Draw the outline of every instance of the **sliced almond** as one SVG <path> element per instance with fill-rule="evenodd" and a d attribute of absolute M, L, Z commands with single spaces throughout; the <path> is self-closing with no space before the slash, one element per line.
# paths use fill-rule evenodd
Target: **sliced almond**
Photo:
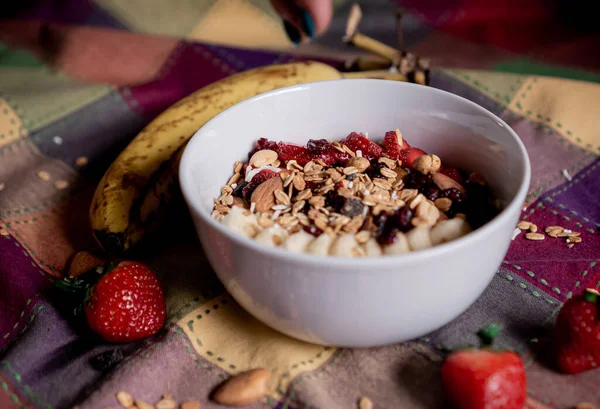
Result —
<path fill-rule="evenodd" d="M 532 223 L 527 221 L 520 221 L 517 225 L 518 228 L 522 230 L 529 230 L 530 226 L 531 228 Z"/>
<path fill-rule="evenodd" d="M 358 404 L 358 409 L 373 409 L 373 404 L 371 400 L 367 397 L 361 397 Z"/>
<path fill-rule="evenodd" d="M 218 404 L 234 406 L 248 405 L 257 401 L 265 395 L 267 387 L 267 383 L 270 377 L 270 373 L 267 369 L 259 368 L 243 372 L 233 376 L 223 383 L 216 391 L 213 396 L 213 400 Z"/>
<path fill-rule="evenodd" d="M 536 233 L 538 230 L 537 224 L 536 226 L 535 224 L 531 223 L 531 225 L 529 229 L 532 233 Z"/>
<path fill-rule="evenodd" d="M 135 407 L 138 409 L 155 409 L 154 405 L 151 404 L 142 400 L 137 400 L 136 398 L 135 403 Z"/>
<path fill-rule="evenodd" d="M 255 210 L 262 213 L 267 211 L 271 209 L 276 203 L 274 192 L 278 190 L 282 191 L 283 187 L 283 183 L 279 177 L 273 177 L 260 184 L 254 191 L 251 196 L 251 203 L 255 203 Z"/>
<path fill-rule="evenodd" d="M 403 145 L 403 137 L 401 131 L 399 129 L 395 129 L 395 132 L 398 144 L 401 146 Z"/>
<path fill-rule="evenodd" d="M 543 234 L 539 233 L 534 233 L 530 232 L 525 235 L 526 239 L 536 241 L 544 240 L 545 238 L 545 236 Z"/>
<path fill-rule="evenodd" d="M 103 266 L 105 264 L 105 260 L 99 257 L 88 251 L 83 250 L 76 253 L 73 257 L 70 263 L 67 275 L 70 277 L 76 277 L 83 273 L 91 270 L 97 267 Z"/>
<path fill-rule="evenodd" d="M 37 175 L 41 180 L 48 181 L 51 179 L 51 175 L 46 171 L 41 170 L 43 171 L 37 171 Z"/>
<path fill-rule="evenodd" d="M 75 165 L 79 167 L 84 166 L 88 163 L 88 158 L 84 156 L 82 156 L 75 159 Z"/>
<path fill-rule="evenodd" d="M 128 408 L 132 407 L 134 403 L 134 401 L 132 395 L 125 391 L 119 391 L 116 396 L 117 400 L 123 407 Z"/>
<path fill-rule="evenodd" d="M 163 399 L 158 402 L 155 404 L 156 409 L 176 409 L 177 405 L 177 403 L 172 399 Z"/>
<path fill-rule="evenodd" d="M 278 159 L 278 155 L 274 150 L 265 149 L 257 152 L 250 158 L 249 165 L 255 168 L 271 165 Z"/>
<path fill-rule="evenodd" d="M 561 226 L 547 226 L 544 231 L 547 233 L 549 233 L 550 231 L 559 230 L 557 231 L 562 231 L 565 229 Z"/>
<path fill-rule="evenodd" d="M 181 406 L 180 404 L 180 409 L 199 409 L 201 408 L 201 404 L 200 401 L 195 400 L 193 401 L 188 401 L 182 402 Z"/>

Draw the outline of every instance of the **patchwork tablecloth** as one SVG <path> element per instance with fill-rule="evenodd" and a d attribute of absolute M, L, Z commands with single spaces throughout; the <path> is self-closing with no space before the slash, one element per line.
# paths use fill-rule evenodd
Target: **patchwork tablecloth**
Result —
<path fill-rule="evenodd" d="M 163 2 L 97 0 L 57 2 L 46 0 L 30 11 L 7 9 L 11 18 L 0 23 L 0 409 L 118 408 L 115 394 L 123 389 L 146 401 L 155 403 L 163 393 L 172 393 L 177 400 L 198 399 L 205 408 L 218 407 L 208 399 L 210 391 L 232 373 L 259 366 L 270 368 L 274 376 L 267 397 L 251 408 L 353 408 L 360 397 L 368 396 L 378 408 L 436 408 L 444 406 L 439 374 L 444 349 L 475 341 L 474 332 L 492 321 L 504 327 L 498 342 L 518 350 L 526 360 L 529 396 L 553 408 L 567 408 L 583 400 L 600 404 L 600 369 L 576 375 L 563 375 L 555 369 L 548 351 L 554 319 L 563 302 L 588 287 L 600 288 L 600 159 L 598 60 L 586 53 L 598 37 L 594 33 L 542 44 L 534 38 L 525 45 L 487 35 L 485 44 L 470 41 L 465 18 L 482 18 L 473 4 L 453 2 L 444 18 L 431 3 L 405 12 L 406 46 L 435 61 L 431 85 L 469 98 L 503 118 L 520 135 L 529 152 L 533 169 L 531 188 L 521 217 L 543 227 L 556 224 L 581 233 L 582 241 L 571 248 L 562 240 L 529 241 L 517 235 L 489 288 L 464 314 L 440 330 L 411 342 L 379 348 L 343 349 L 311 345 L 288 338 L 255 321 L 228 296 L 207 262 L 185 210 L 136 255 L 156 270 L 166 290 L 169 322 L 159 335 L 138 343 L 115 346 L 102 342 L 74 317 L 62 294 L 53 287 L 74 251 L 95 246 L 89 229 L 88 208 L 95 185 L 113 158 L 156 114 L 202 85 L 255 66 L 316 57 L 341 68 L 344 56 L 357 52 L 338 43 L 348 5 L 341 1 L 330 32 L 318 42 L 292 50 L 277 17 L 264 0 L 242 0 Z M 387 1 L 365 4 L 365 30 L 386 42 L 395 22 Z M 113 350 L 114 365 L 98 365 L 95 356 Z M 539 26 L 540 9 L 524 8 Z M 523 14 L 518 25 L 527 25 Z"/>

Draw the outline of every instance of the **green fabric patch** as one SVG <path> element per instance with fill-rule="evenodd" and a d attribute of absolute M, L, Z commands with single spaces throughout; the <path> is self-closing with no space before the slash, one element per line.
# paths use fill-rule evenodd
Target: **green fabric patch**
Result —
<path fill-rule="evenodd" d="M 23 67 L 16 68 L 0 66 L 0 93 L 15 106 L 20 107 L 24 112 L 21 116 L 25 126 L 30 132 L 66 116 L 110 93 L 111 87 L 103 85 L 88 85 L 79 83 L 63 74 L 44 66 L 39 68 Z"/>
<path fill-rule="evenodd" d="M 8 49 L 5 45 L 0 44 L 0 67 L 38 67 L 43 66 L 43 63 L 41 62 L 30 53 L 24 50 L 16 49 Z"/>
<path fill-rule="evenodd" d="M 445 71 L 454 77 L 475 87 L 493 99 L 505 105 L 508 105 L 527 78 L 527 75 L 515 75 L 479 70 L 472 70 L 450 69 Z"/>
<path fill-rule="evenodd" d="M 108 12 L 131 30 L 139 32 L 178 37 L 187 36 L 207 14 L 217 0 L 181 0 L 176 2 L 162 1 L 149 2 L 145 0 L 129 0 L 124 2 L 119 0 L 99 0 L 95 3 Z"/>
<path fill-rule="evenodd" d="M 528 75 L 535 75 L 556 77 L 600 83 L 600 75 L 585 71 L 561 66 L 536 62 L 525 59 L 516 59 L 502 62 L 492 67 L 492 70 L 507 73 L 516 73 Z"/>

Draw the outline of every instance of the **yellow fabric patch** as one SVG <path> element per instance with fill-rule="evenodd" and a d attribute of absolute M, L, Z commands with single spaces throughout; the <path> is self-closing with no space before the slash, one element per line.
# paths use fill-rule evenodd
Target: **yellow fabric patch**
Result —
<path fill-rule="evenodd" d="M 204 42 L 215 43 L 238 47 L 280 49 L 290 48 L 291 43 L 286 35 L 280 20 L 272 17 L 260 8 L 245 0 L 223 0 L 217 2 L 191 32 L 188 37 Z"/>
<path fill-rule="evenodd" d="M 490 98 L 504 105 L 508 105 L 524 82 L 528 77 L 524 75 L 492 72 L 480 70 L 453 70 L 442 70 L 447 74 L 462 82 L 464 82 L 476 88 Z"/>
<path fill-rule="evenodd" d="M 597 117 L 600 100 L 600 84 L 550 77 L 532 77 L 523 84 L 508 108 L 525 116 L 535 122 L 544 124 L 552 128 L 573 143 L 588 151 L 595 153 L 600 153 L 600 134 L 596 122 L 589 119 Z"/>
<path fill-rule="evenodd" d="M 27 131 L 24 127 L 21 120 L 15 111 L 4 98 L 0 98 L 0 147 L 8 144 L 22 137 L 27 137 Z"/>
<path fill-rule="evenodd" d="M 195 349 L 202 357 L 230 373 L 236 373 L 246 370 L 260 367 L 270 369 L 271 375 L 268 392 L 274 399 L 279 399 L 289 384 L 298 374 L 316 369 L 334 353 L 335 348 L 322 346 L 299 341 L 280 333 L 261 323 L 244 310 L 227 294 L 213 299 L 187 314 L 178 323 L 192 343 Z"/>

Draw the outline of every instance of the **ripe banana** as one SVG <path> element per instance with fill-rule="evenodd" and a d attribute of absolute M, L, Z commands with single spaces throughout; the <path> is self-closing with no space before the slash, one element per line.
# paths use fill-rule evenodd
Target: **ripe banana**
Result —
<path fill-rule="evenodd" d="M 261 93 L 286 86 L 307 82 L 342 78 L 342 74 L 334 68 L 326 64 L 311 61 L 265 66 L 242 72 L 205 86 L 172 105 L 153 120 L 135 137 L 113 162 L 99 182 L 91 203 L 89 215 L 94 237 L 105 251 L 119 254 L 129 250 L 148 232 L 155 228 L 161 208 L 168 199 L 172 187 L 176 180 L 177 169 L 182 148 L 196 131 L 218 113 L 239 102 Z M 174 155 L 179 149 L 179 155 Z"/>

